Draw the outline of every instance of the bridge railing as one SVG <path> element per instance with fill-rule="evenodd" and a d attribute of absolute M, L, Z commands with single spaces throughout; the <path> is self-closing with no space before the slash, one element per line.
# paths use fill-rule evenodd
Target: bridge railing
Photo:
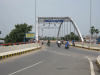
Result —
<path fill-rule="evenodd" d="M 20 42 L 18 43 L 10 43 L 4 44 L 0 44 L 0 47 L 5 46 L 9 46 L 20 45 L 33 43 L 35 42 Z"/>
<path fill-rule="evenodd" d="M 89 44 L 91 43 L 79 42 L 75 42 L 75 45 L 78 46 L 89 48 L 93 48 L 100 49 L 100 44 L 95 44 L 93 43 Z"/>
<path fill-rule="evenodd" d="M 96 44 L 92 43 L 90 45 L 89 41 L 88 43 L 84 42 L 80 41 L 82 42 L 76 41 L 74 43 L 76 44 L 74 45 L 80 47 L 85 48 L 89 48 L 90 49 L 91 48 L 100 50 L 100 44 Z M 69 44 L 72 45 L 73 45 L 73 43 L 72 41 L 69 41 Z M 64 45 L 65 43 L 67 41 L 64 41 Z"/>

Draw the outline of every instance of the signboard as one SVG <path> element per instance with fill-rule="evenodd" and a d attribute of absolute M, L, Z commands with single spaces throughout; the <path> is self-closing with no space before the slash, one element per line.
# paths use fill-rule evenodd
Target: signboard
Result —
<path fill-rule="evenodd" d="M 35 33 L 26 33 L 25 36 L 27 38 L 35 38 Z"/>
<path fill-rule="evenodd" d="M 63 22 L 63 20 L 46 20 L 46 22 Z"/>

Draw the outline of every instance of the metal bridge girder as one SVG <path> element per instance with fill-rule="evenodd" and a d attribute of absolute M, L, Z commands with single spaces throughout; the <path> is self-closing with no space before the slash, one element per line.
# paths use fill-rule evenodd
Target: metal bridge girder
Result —
<path fill-rule="evenodd" d="M 63 22 L 58 22 L 56 22 L 60 24 L 58 32 L 57 38 L 59 38 L 59 34 L 62 23 L 65 22 L 71 22 L 74 26 L 78 34 L 81 39 L 81 41 L 84 41 L 80 31 L 79 29 L 73 20 L 69 17 L 37 17 L 37 19 L 36 24 L 37 22 L 36 27 L 36 39 L 38 42 L 38 24 L 42 23 L 40 24 L 42 24 L 46 22 L 46 24 L 50 24 L 48 23 L 50 22 L 47 23 L 46 20 L 63 20 Z M 55 22 L 52 22 L 52 24 L 55 24 Z"/>

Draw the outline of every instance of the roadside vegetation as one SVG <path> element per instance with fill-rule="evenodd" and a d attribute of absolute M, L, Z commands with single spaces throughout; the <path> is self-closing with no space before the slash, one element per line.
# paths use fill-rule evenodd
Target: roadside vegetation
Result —
<path fill-rule="evenodd" d="M 27 26 L 29 25 L 25 23 L 23 24 L 19 24 L 15 25 L 15 29 L 11 30 L 11 32 L 7 35 L 6 36 L 4 40 L 5 40 L 5 43 L 12 43 L 23 42 L 23 38 L 25 37 L 25 33 L 26 33 L 32 30 L 32 25 Z"/>
<path fill-rule="evenodd" d="M 0 38 L 0 40 L 5 40 L 5 38 Z"/>

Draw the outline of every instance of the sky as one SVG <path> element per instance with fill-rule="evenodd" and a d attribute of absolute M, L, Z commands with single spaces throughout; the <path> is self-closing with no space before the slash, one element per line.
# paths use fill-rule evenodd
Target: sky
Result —
<path fill-rule="evenodd" d="M 89 35 L 90 33 L 89 34 L 90 26 L 90 0 L 36 0 L 36 16 L 39 17 L 71 17 L 74 21 L 78 27 L 82 35 Z M 32 32 L 35 32 L 35 0 L 0 0 L 0 30 L 2 33 L 0 34 L 0 38 L 4 38 L 7 35 L 15 28 L 14 25 L 16 24 L 27 23 L 28 25 L 32 25 L 33 27 Z M 94 26 L 95 28 L 100 30 L 100 0 L 92 0 L 92 4 L 91 19 L 91 26 Z M 50 36 L 53 36 L 57 35 L 57 28 L 56 31 L 54 29 L 50 29 Z M 43 36 L 49 36 L 49 31 L 48 29 L 44 29 L 43 32 Z M 39 35 L 42 36 L 41 30 Z M 72 30 L 73 31 L 74 31 L 73 27 Z M 100 32 L 98 35 L 100 36 Z M 62 35 L 64 35 L 63 33 Z M 64 26 L 63 27 L 64 29 Z M 66 32 L 65 33 L 66 35 Z"/>

